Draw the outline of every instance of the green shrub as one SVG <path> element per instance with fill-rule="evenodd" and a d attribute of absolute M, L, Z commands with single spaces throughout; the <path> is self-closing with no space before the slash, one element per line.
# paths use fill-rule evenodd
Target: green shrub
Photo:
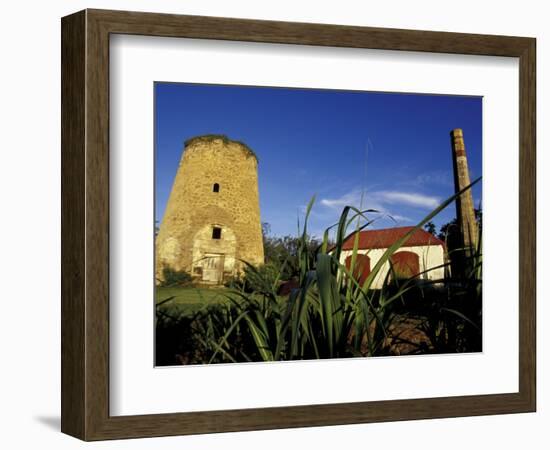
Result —
<path fill-rule="evenodd" d="M 253 292 L 262 293 L 276 291 L 277 289 L 280 277 L 280 269 L 273 264 L 269 263 L 256 267 L 247 264 L 244 269 L 243 280 L 243 287 L 246 292 Z"/>
<path fill-rule="evenodd" d="M 186 286 L 192 284 L 192 276 L 188 273 L 184 271 L 178 271 L 173 269 L 169 267 L 163 267 L 163 280 L 161 286 L 165 287 L 180 286 Z"/>
<path fill-rule="evenodd" d="M 239 275 L 232 275 L 230 276 L 224 277 L 224 281 L 223 283 L 224 287 L 232 289 L 241 289 L 243 285 L 243 280 L 241 276 Z"/>

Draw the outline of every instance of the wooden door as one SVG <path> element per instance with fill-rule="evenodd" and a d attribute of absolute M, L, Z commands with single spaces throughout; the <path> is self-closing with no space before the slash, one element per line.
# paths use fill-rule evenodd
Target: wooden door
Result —
<path fill-rule="evenodd" d="M 357 254 L 356 256 L 353 273 L 353 276 L 358 283 L 362 285 L 371 272 L 370 263 L 370 259 L 367 255 L 363 254 Z M 348 256 L 345 261 L 345 265 L 347 269 L 351 271 L 352 256 Z"/>
<path fill-rule="evenodd" d="M 224 261 L 224 254 L 206 254 L 205 259 L 203 263 L 203 270 L 202 281 L 208 283 L 219 284 L 223 281 Z"/>
<path fill-rule="evenodd" d="M 415 253 L 408 251 L 399 251 L 392 255 L 390 259 L 393 267 L 394 274 L 397 279 L 407 279 L 413 277 L 419 273 L 419 256 Z"/>

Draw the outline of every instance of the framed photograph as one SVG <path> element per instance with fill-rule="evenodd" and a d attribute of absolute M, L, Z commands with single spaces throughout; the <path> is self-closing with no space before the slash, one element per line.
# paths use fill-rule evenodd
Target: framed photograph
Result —
<path fill-rule="evenodd" d="M 527 412 L 536 411 L 535 236 L 535 39 L 530 38 L 97 10 L 87 10 L 62 18 L 62 431 L 83 441 Z"/>

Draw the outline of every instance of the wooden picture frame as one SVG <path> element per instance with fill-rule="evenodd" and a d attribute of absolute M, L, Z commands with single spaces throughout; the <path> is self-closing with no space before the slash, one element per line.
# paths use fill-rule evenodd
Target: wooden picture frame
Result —
<path fill-rule="evenodd" d="M 536 411 L 536 343 L 535 322 L 536 280 L 535 219 L 536 215 L 535 39 L 528 38 L 344 26 L 99 10 L 87 10 L 62 18 L 62 365 L 62 431 L 84 440 L 114 439 L 345 424 L 525 412 Z M 515 57 L 519 58 L 519 122 L 520 126 L 519 153 L 520 180 L 519 213 L 519 392 L 515 393 L 265 408 L 128 416 L 109 416 L 109 35 L 118 33 L 139 35 L 358 48 Z"/>

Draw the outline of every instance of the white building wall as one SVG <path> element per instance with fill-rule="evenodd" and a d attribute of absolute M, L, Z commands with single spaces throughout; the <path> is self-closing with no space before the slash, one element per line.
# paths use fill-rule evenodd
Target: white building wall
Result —
<path fill-rule="evenodd" d="M 430 245 L 427 246 L 400 247 L 398 251 L 407 251 L 415 253 L 419 256 L 419 268 L 420 272 L 440 266 L 444 264 L 444 253 L 443 246 L 439 245 Z M 384 248 L 382 249 L 358 249 L 358 254 L 366 254 L 370 259 L 370 267 L 372 271 L 379 260 L 388 249 Z M 389 262 L 385 262 L 381 269 L 373 281 L 372 287 L 378 289 L 382 287 L 387 274 L 390 269 Z M 421 275 L 419 279 L 437 280 L 444 278 L 444 267 L 439 267 Z M 344 264 L 347 257 L 352 255 L 353 250 L 346 250 L 341 253 L 340 259 L 340 263 Z"/>

